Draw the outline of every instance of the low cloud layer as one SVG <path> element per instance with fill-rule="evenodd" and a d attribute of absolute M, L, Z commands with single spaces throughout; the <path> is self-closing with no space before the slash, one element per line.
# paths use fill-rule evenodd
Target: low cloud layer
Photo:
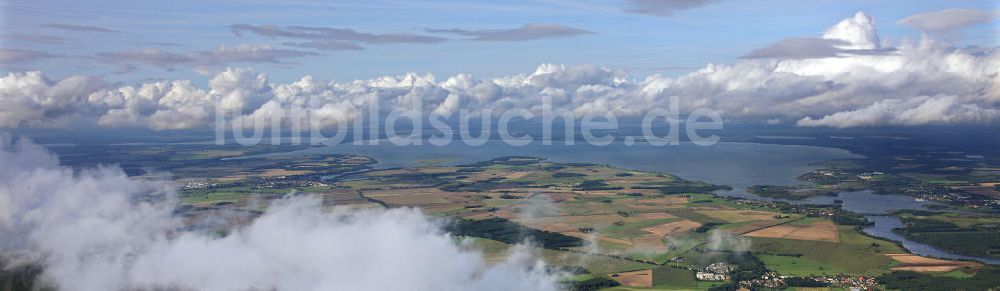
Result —
<path fill-rule="evenodd" d="M 979 124 L 988 123 L 1000 116 L 1000 110 L 989 108 L 983 108 L 976 104 L 961 103 L 956 96 L 939 96 L 929 97 L 917 97 L 906 100 L 894 99 L 883 100 L 866 107 L 855 110 L 835 113 L 815 120 L 809 117 L 799 120 L 797 124 L 803 126 L 824 126 L 844 128 L 849 127 L 872 125 L 880 126 L 885 125 L 907 126 L 929 124 Z"/>
<path fill-rule="evenodd" d="M 181 224 L 172 214 L 173 193 L 170 183 L 130 179 L 117 167 L 105 167 L 75 171 L 59 165 L 57 159 L 42 148 L 27 142 L 0 138 L 0 256 L 13 264 L 37 263 L 44 268 L 39 283 L 62 290 L 440 290 L 558 290 L 557 277 L 546 273 L 545 266 L 524 248 L 515 248 L 507 260 L 487 265 L 480 254 L 457 246 L 455 238 L 441 232 L 439 225 L 414 209 L 320 212 L 320 199 L 294 198 L 278 201 L 263 216 L 223 237 L 179 231 Z"/>
<path fill-rule="evenodd" d="M 7 106 L 0 108 L 0 126 L 64 126 L 143 127 L 155 129 L 178 129 L 210 126 L 217 108 L 237 112 L 240 119 L 264 120 L 290 109 L 307 111 L 324 126 L 331 126 L 364 113 L 369 104 L 378 103 L 382 114 L 395 109 L 409 109 L 414 99 L 420 100 L 423 113 L 453 114 L 465 110 L 473 112 L 488 108 L 496 113 L 518 107 L 538 114 L 544 97 L 551 99 L 554 108 L 568 110 L 578 117 L 586 113 L 610 111 L 622 117 L 639 116 L 651 109 L 669 109 L 669 96 L 679 96 L 682 114 L 700 108 L 714 109 L 727 119 L 831 127 L 940 124 L 995 124 L 1000 118 L 1000 55 L 995 48 L 960 48 L 931 37 L 901 41 L 896 45 L 882 44 L 872 18 L 859 12 L 827 29 L 820 39 L 792 39 L 758 50 L 733 64 L 709 64 L 692 73 L 676 77 L 654 75 L 639 80 L 620 70 L 588 65 L 570 67 L 548 64 L 539 65 L 533 72 L 486 79 L 464 74 L 441 78 L 428 74 L 410 74 L 344 82 L 322 80 L 309 75 L 290 83 L 272 83 L 266 75 L 251 69 L 226 69 L 213 77 L 206 86 L 185 80 L 167 80 L 128 85 L 109 85 L 101 79 L 78 76 L 53 81 L 40 72 L 12 73 L 0 78 L 0 101 Z M 176 55 L 153 51 L 120 57 L 166 66 L 174 61 L 216 65 L 220 59 L 262 62 L 281 62 L 289 51 L 249 48 Z M 870 118 L 875 110 L 882 117 Z"/>

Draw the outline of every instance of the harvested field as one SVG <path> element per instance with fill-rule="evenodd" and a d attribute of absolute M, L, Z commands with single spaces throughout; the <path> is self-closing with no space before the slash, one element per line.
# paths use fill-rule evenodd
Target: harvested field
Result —
<path fill-rule="evenodd" d="M 561 233 L 563 234 L 581 238 L 589 240 L 591 239 L 608 243 L 616 244 L 624 246 L 632 246 L 633 243 L 629 240 L 621 239 L 598 235 L 591 233 L 585 233 L 578 231 L 570 231 L 570 232 Z"/>
<path fill-rule="evenodd" d="M 616 273 L 611 275 L 612 279 L 618 282 L 624 286 L 633 287 L 649 288 L 653 286 L 653 273 L 651 269 L 647 269 L 645 270 L 634 271 L 628 272 Z"/>
<path fill-rule="evenodd" d="M 955 261 L 939 259 L 924 257 L 912 254 L 885 254 L 898 262 L 903 263 L 899 266 L 893 267 L 892 270 L 900 270 L 922 272 L 943 272 L 950 271 L 965 267 L 978 267 L 982 265 L 974 262 Z"/>
<path fill-rule="evenodd" d="M 688 231 L 695 228 L 699 227 L 703 224 L 688 220 L 682 220 L 662 224 L 652 227 L 642 228 L 643 231 L 647 231 L 656 236 L 661 238 L 675 233 Z"/>
<path fill-rule="evenodd" d="M 626 219 L 617 214 L 601 214 L 599 215 L 560 216 L 533 218 L 517 218 L 513 220 L 526 226 L 541 230 L 556 232 L 567 232 L 578 231 L 581 226 L 590 226 L 596 228 L 602 226 L 609 225 L 617 221 L 622 221 Z M 634 217 L 632 220 L 638 219 Z"/>
<path fill-rule="evenodd" d="M 508 171 L 504 170 L 500 171 L 492 170 L 488 170 L 486 171 L 470 173 L 465 179 L 471 181 L 483 181 L 493 179 L 517 179 L 522 178 L 526 176 L 532 172 L 524 171 Z"/>
<path fill-rule="evenodd" d="M 801 225 L 789 223 L 770 227 L 754 231 L 744 234 L 746 236 L 804 240 L 839 242 L 839 238 L 837 228 L 831 221 L 819 221 L 808 225 Z"/>
<path fill-rule="evenodd" d="M 781 224 L 787 223 L 787 220 L 771 220 L 769 221 L 758 221 L 749 223 L 735 227 L 727 229 L 725 231 L 736 234 L 744 234 L 772 227 Z"/>
<path fill-rule="evenodd" d="M 631 249 L 640 251 L 649 252 L 661 253 L 666 252 L 670 249 L 663 243 L 663 236 L 649 235 L 633 238 L 631 239 L 633 248 Z"/>
<path fill-rule="evenodd" d="M 365 173 L 365 175 L 375 177 L 386 176 L 390 176 L 415 173 L 413 172 L 415 171 L 408 169 L 394 169 L 390 170 L 383 170 Z"/>
<path fill-rule="evenodd" d="M 746 222 L 760 220 L 771 220 L 776 219 L 773 217 L 779 213 L 776 213 L 763 211 L 747 210 L 740 210 L 735 209 L 731 210 L 722 210 L 700 211 L 696 211 L 697 213 L 721 220 L 723 220 L 732 223 Z"/>
<path fill-rule="evenodd" d="M 635 216 L 637 216 L 644 219 L 660 219 L 673 218 L 677 217 L 664 212 L 648 212 L 646 213 L 641 213 L 637 215 Z"/>
<path fill-rule="evenodd" d="M 424 208 L 426 210 L 432 208 L 455 208 L 472 203 L 476 203 L 477 199 L 474 194 L 455 192 L 446 192 L 436 188 L 413 188 L 409 189 L 375 190 L 367 190 L 363 191 L 363 195 L 370 198 L 375 199 L 394 206 L 411 206 Z"/>
<path fill-rule="evenodd" d="M 311 173 L 310 171 L 298 170 L 275 169 L 269 169 L 260 175 L 266 177 L 270 177 L 287 176 L 307 174 Z"/>
<path fill-rule="evenodd" d="M 454 167 L 430 167 L 428 168 L 419 168 L 414 170 L 417 172 L 427 174 L 442 174 L 453 173 L 458 169 Z"/>
<path fill-rule="evenodd" d="M 630 208 L 638 210 L 648 210 L 665 209 L 663 208 L 682 206 L 688 202 L 688 197 L 676 196 L 666 196 L 666 197 L 647 199 L 643 198 L 634 200 L 635 202 L 627 206 Z"/>

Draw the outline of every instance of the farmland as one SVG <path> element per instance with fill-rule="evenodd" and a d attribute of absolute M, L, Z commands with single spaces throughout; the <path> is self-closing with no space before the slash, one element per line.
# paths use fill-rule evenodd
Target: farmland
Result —
<path fill-rule="evenodd" d="M 568 280 L 599 286 L 622 285 L 611 290 L 697 290 L 732 283 L 736 281 L 698 281 L 693 275 L 714 263 L 727 262 L 731 254 L 742 253 L 755 259 L 746 272 L 751 280 L 768 272 L 806 278 L 826 276 L 890 276 L 893 272 L 914 271 L 937 276 L 971 279 L 981 270 L 992 268 L 972 263 L 930 259 L 909 255 L 895 243 L 865 236 L 854 228 L 865 221 L 859 216 L 828 207 L 805 207 L 719 197 L 710 192 L 724 186 L 683 179 L 669 174 L 630 170 L 599 164 L 557 163 L 533 157 L 514 156 L 467 164 L 429 162 L 406 168 L 375 168 L 377 161 L 358 155 L 267 155 L 276 149 L 260 148 L 202 151 L 180 148 L 162 150 L 177 155 L 165 164 L 182 184 L 178 212 L 193 228 L 203 228 L 224 234 L 227 227 L 244 224 L 265 211 L 269 202 L 291 195 L 312 195 L 321 198 L 324 207 L 375 208 L 413 207 L 441 219 L 443 228 L 457 237 L 468 248 L 483 252 L 486 261 L 501 261 L 515 245 L 530 242 L 529 248 L 552 266 L 585 272 Z M 898 214 L 908 221 L 954 225 L 953 231 L 984 230 L 997 222 L 973 215 L 906 212 Z M 914 231 L 912 237 L 932 243 L 935 233 Z M 774 188 L 767 191 L 806 193 L 795 189 Z M 222 224 L 212 217 L 224 217 Z"/>

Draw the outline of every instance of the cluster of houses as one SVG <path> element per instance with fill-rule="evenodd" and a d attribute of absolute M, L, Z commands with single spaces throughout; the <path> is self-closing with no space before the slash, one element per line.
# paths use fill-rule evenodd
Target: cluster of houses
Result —
<path fill-rule="evenodd" d="M 703 271 L 698 271 L 696 274 L 696 279 L 703 281 L 724 281 L 729 279 L 729 275 L 725 275 L 735 270 L 737 266 L 721 262 L 717 262 L 709 265 L 710 266 L 705 267 Z"/>

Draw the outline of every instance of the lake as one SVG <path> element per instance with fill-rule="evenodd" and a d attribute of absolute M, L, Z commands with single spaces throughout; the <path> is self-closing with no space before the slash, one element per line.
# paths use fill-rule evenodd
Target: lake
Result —
<path fill-rule="evenodd" d="M 809 146 L 724 142 L 709 146 L 699 146 L 692 143 L 682 143 L 678 145 L 656 146 L 646 143 L 636 143 L 631 146 L 618 142 L 605 146 L 598 146 L 581 143 L 573 145 L 543 145 L 537 142 L 522 146 L 511 146 L 501 141 L 491 140 L 480 146 L 470 146 L 460 142 L 442 146 L 425 145 L 400 147 L 383 140 L 379 145 L 363 145 L 343 144 L 329 147 L 313 148 L 286 154 L 321 153 L 339 153 L 365 155 L 379 160 L 378 167 L 384 168 L 417 166 L 466 164 L 483 161 L 505 156 L 531 156 L 543 158 L 556 162 L 569 162 L 603 164 L 634 170 L 670 173 L 683 178 L 731 186 L 734 190 L 721 192 L 720 195 L 760 198 L 745 192 L 746 187 L 754 185 L 792 185 L 800 183 L 795 177 L 818 168 L 810 164 L 832 159 L 864 158 L 843 149 Z"/>

